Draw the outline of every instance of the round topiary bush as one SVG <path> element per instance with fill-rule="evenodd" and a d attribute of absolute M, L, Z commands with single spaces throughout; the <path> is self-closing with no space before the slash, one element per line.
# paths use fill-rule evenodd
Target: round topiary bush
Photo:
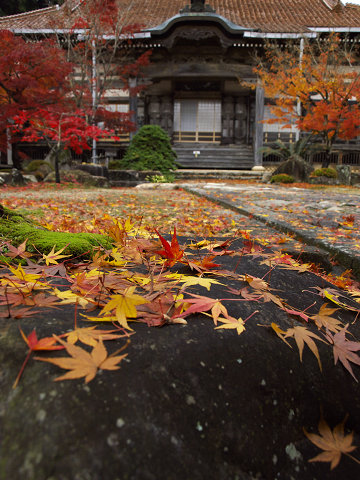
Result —
<path fill-rule="evenodd" d="M 272 176 L 270 182 L 273 183 L 294 183 L 294 177 L 291 176 L 287 174 L 279 174 Z"/>
<path fill-rule="evenodd" d="M 336 170 L 332 168 L 320 168 L 315 170 L 312 172 L 312 176 L 318 177 L 323 176 L 329 178 L 337 178 L 338 175 Z"/>
<path fill-rule="evenodd" d="M 156 125 L 144 125 L 133 138 L 121 162 L 121 168 L 135 170 L 157 170 L 164 173 L 177 169 L 176 158 L 176 153 L 171 147 L 170 139 L 166 132 L 160 127 Z"/>

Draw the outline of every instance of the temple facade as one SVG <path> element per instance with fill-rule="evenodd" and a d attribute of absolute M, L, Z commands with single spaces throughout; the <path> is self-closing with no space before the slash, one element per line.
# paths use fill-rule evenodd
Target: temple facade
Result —
<path fill-rule="evenodd" d="M 141 30 L 133 37 L 133 49 L 139 54 L 148 49 L 152 50 L 150 66 L 146 70 L 146 88 L 134 98 L 114 88 L 107 98 L 110 110 L 119 111 L 132 110 L 138 128 L 145 124 L 158 124 L 167 131 L 178 154 L 178 162 L 185 168 L 261 169 L 264 161 L 258 151 L 259 147 L 280 138 L 287 142 L 295 141 L 300 134 L 295 127 L 263 123 L 264 119 L 271 117 L 270 106 L 253 71 L 255 54 L 261 53 L 265 41 L 272 40 L 280 42 L 295 41 L 300 43 L 302 38 L 313 38 L 335 31 L 356 42 L 360 40 L 360 7 L 335 0 L 209 0 L 209 4 L 203 0 L 123 0 L 122 4 L 128 24 L 142 24 Z M 56 26 L 57 32 L 64 28 L 64 10 L 76 17 L 82 1 L 68 0 L 61 7 L 57 6 L 13 16 L 0 18 L 0 29 L 10 29 L 20 35 L 50 35 Z M 360 139 L 339 145 L 342 162 L 352 164 L 360 164 Z M 127 137 L 122 144 L 104 143 L 101 147 L 106 156 L 119 157 L 126 145 Z"/>

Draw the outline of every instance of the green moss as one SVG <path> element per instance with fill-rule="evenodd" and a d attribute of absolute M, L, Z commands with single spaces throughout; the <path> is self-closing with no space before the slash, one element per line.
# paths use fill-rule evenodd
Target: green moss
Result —
<path fill-rule="evenodd" d="M 272 175 L 270 182 L 273 183 L 293 183 L 295 178 L 287 174 L 278 174 L 273 176 Z"/>
<path fill-rule="evenodd" d="M 49 254 L 54 245 L 57 250 L 66 247 L 63 253 L 71 256 L 86 255 L 91 256 L 95 246 L 101 246 L 105 248 L 111 248 L 112 244 L 110 238 L 99 234 L 56 232 L 46 230 L 41 227 L 34 224 L 21 215 L 14 211 L 2 207 L 0 214 L 0 236 L 10 241 L 15 247 L 28 239 L 27 248 L 29 252 Z"/>
<path fill-rule="evenodd" d="M 329 168 L 320 168 L 315 170 L 312 174 L 312 176 L 319 177 L 319 176 L 323 176 L 329 178 L 337 178 L 338 175 L 336 170 L 332 168 L 328 167 Z"/>

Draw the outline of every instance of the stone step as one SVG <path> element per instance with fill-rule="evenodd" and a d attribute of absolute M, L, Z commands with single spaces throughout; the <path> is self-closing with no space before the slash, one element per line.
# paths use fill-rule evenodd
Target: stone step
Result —
<path fill-rule="evenodd" d="M 237 179 L 259 180 L 262 178 L 263 172 L 248 170 L 213 170 L 205 169 L 201 170 L 197 169 L 180 169 L 175 172 L 175 176 L 176 180 L 193 180 L 200 179 L 198 180 L 211 179 L 226 179 L 239 180 Z"/>
<path fill-rule="evenodd" d="M 254 155 L 252 147 L 247 145 L 229 145 L 199 144 L 194 143 L 192 144 L 175 144 L 174 149 L 177 154 L 177 162 L 181 168 L 195 168 L 200 169 L 204 168 L 209 169 L 248 169 L 252 167 L 254 163 Z M 193 152 L 199 152 L 197 155 Z"/>
<path fill-rule="evenodd" d="M 223 158 L 219 157 L 213 158 L 206 158 L 200 159 L 202 160 L 186 157 L 181 157 L 176 160 L 180 167 L 181 168 L 211 169 L 250 169 L 254 164 L 253 159 L 247 158 Z"/>

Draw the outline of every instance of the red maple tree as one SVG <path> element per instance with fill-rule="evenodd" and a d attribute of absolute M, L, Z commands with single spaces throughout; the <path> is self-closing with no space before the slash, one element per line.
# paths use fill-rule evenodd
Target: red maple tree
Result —
<path fill-rule="evenodd" d="M 103 130 L 95 126 L 91 126 L 88 121 L 88 112 L 76 108 L 69 78 L 75 65 L 67 61 L 65 52 L 54 41 L 47 39 L 35 42 L 31 42 L 19 37 L 8 31 L 0 31 L 0 48 L 2 52 L 0 59 L 0 149 L 6 150 L 9 139 L 9 131 L 11 135 L 11 142 L 36 142 L 42 140 L 47 141 L 55 150 L 57 155 L 61 148 L 70 149 L 80 153 L 85 149 L 89 149 L 89 139 L 97 138 L 105 134 Z M 58 180 L 58 165 L 56 156 L 55 165 Z"/>

